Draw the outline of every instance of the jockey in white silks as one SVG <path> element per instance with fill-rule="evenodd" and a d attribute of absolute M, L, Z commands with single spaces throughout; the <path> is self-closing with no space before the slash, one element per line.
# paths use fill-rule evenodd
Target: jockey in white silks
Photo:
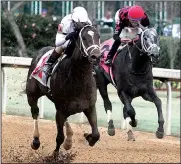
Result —
<path fill-rule="evenodd" d="M 52 66 L 60 56 L 64 50 L 65 50 L 69 43 L 71 39 L 72 39 L 77 36 L 78 36 L 78 32 L 76 31 L 79 31 L 80 23 L 83 24 L 87 25 L 88 24 L 92 25 L 92 23 L 88 17 L 88 14 L 84 7 L 75 7 L 72 12 L 71 14 L 67 15 L 63 18 L 61 22 L 58 26 L 58 30 L 56 35 L 55 48 L 49 58 L 45 64 L 44 71 L 47 75 L 50 75 L 52 68 Z"/>

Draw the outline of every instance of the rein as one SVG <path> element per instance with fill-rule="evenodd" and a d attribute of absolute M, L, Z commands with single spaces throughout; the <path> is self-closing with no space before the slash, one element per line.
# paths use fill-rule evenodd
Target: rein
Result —
<path fill-rule="evenodd" d="M 152 61 L 152 58 L 149 56 L 151 60 L 149 68 L 146 72 L 137 72 L 139 73 L 132 71 L 131 72 L 128 68 L 128 70 L 131 74 L 138 75 L 143 75 L 148 73 L 151 69 L 152 63 L 151 65 Z M 134 41 L 133 39 L 133 43 L 136 48 L 141 52 L 140 56 L 142 56 L 142 54 L 146 54 L 148 52 L 146 52 L 142 49 L 140 49 Z M 131 60 L 131 53 L 129 49 L 129 45 L 127 43 L 128 53 Z"/>

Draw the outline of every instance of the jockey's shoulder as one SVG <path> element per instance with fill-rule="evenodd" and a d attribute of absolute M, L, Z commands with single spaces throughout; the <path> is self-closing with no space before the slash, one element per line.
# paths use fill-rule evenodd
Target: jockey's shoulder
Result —
<path fill-rule="evenodd" d="M 62 22 L 73 19 L 71 18 L 71 14 L 67 14 L 69 15 L 64 16 L 61 21 Z"/>
<path fill-rule="evenodd" d="M 119 18 L 123 20 L 123 19 L 127 19 L 128 12 L 130 8 L 130 6 L 124 6 L 123 8 L 119 9 Z"/>
<path fill-rule="evenodd" d="M 120 13 L 121 11 L 128 12 L 131 7 L 132 6 L 125 6 L 122 8 L 120 8 Z"/>

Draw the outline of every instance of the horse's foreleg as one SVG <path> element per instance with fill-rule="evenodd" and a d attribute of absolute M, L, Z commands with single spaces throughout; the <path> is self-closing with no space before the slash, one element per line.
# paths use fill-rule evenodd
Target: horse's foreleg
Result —
<path fill-rule="evenodd" d="M 125 92 L 121 91 L 120 93 L 118 92 L 119 97 L 125 106 L 125 108 L 129 117 L 131 118 L 131 121 L 129 123 L 132 127 L 136 127 L 137 125 L 137 120 L 135 119 L 135 115 L 136 115 L 135 111 L 131 104 L 132 99 L 127 95 L 126 96 Z"/>
<path fill-rule="evenodd" d="M 31 94 L 27 93 L 28 102 L 31 107 L 31 112 L 34 122 L 34 132 L 33 137 L 34 139 L 31 145 L 32 149 L 36 150 L 40 147 L 40 143 L 39 138 L 40 136 L 38 128 L 38 121 L 39 109 L 37 105 L 37 102 L 39 97 L 30 95 Z"/>
<path fill-rule="evenodd" d="M 95 143 L 99 140 L 100 136 L 99 131 L 98 133 L 97 121 L 97 117 L 95 105 L 90 108 L 85 110 L 84 109 L 84 114 L 85 114 L 91 126 L 92 130 L 92 134 L 89 134 L 85 133 L 84 136 L 89 143 L 90 146 L 94 146 Z"/>
<path fill-rule="evenodd" d="M 125 106 L 124 106 L 123 110 L 123 114 L 125 121 L 127 134 L 128 136 L 128 141 L 132 140 L 135 141 L 135 137 L 133 133 L 132 126 L 130 124 L 131 119 L 130 118 L 128 114 L 127 115 L 127 110 Z"/>
<path fill-rule="evenodd" d="M 71 149 L 72 145 L 72 141 L 73 131 L 68 121 L 68 119 L 65 123 L 66 133 L 67 136 L 64 142 L 63 147 L 67 150 Z"/>
<path fill-rule="evenodd" d="M 145 99 L 146 100 L 154 103 L 157 109 L 158 117 L 158 122 L 159 126 L 156 132 L 157 139 L 158 138 L 160 139 L 163 138 L 164 134 L 164 120 L 162 110 L 162 103 L 160 99 L 158 97 L 153 89 L 151 89 L 148 93 L 142 96 L 144 100 Z"/>
<path fill-rule="evenodd" d="M 114 136 L 115 134 L 115 128 L 113 123 L 112 114 L 112 105 L 109 99 L 107 89 L 107 83 L 106 83 L 104 78 L 102 74 L 98 72 L 99 73 L 96 73 L 97 78 L 97 82 L 96 80 L 98 87 L 99 91 L 104 103 L 104 107 L 107 114 L 108 129 L 108 133 L 110 136 Z"/>
<path fill-rule="evenodd" d="M 60 146 L 64 141 L 64 134 L 63 129 L 64 123 L 66 120 L 66 119 L 62 112 L 58 110 L 56 112 L 56 119 L 57 131 L 56 144 L 56 148 L 53 153 L 54 157 L 57 158 L 59 153 Z"/>

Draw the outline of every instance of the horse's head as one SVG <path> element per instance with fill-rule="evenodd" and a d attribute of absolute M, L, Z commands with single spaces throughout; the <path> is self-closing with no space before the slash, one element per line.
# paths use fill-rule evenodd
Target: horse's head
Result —
<path fill-rule="evenodd" d="M 146 53 L 148 56 L 152 56 L 153 57 L 158 58 L 160 54 L 159 40 L 159 36 L 158 35 L 155 27 L 151 28 L 147 28 L 141 27 L 143 31 L 142 30 L 141 37 L 141 41 L 142 51 Z"/>
<path fill-rule="evenodd" d="M 90 62 L 94 61 L 99 58 L 101 54 L 100 51 L 100 36 L 98 32 L 94 27 L 90 25 L 85 25 L 87 26 L 84 26 L 81 30 L 79 34 L 80 46 L 80 48 L 83 53 L 81 54 L 85 57 L 87 57 Z"/>

